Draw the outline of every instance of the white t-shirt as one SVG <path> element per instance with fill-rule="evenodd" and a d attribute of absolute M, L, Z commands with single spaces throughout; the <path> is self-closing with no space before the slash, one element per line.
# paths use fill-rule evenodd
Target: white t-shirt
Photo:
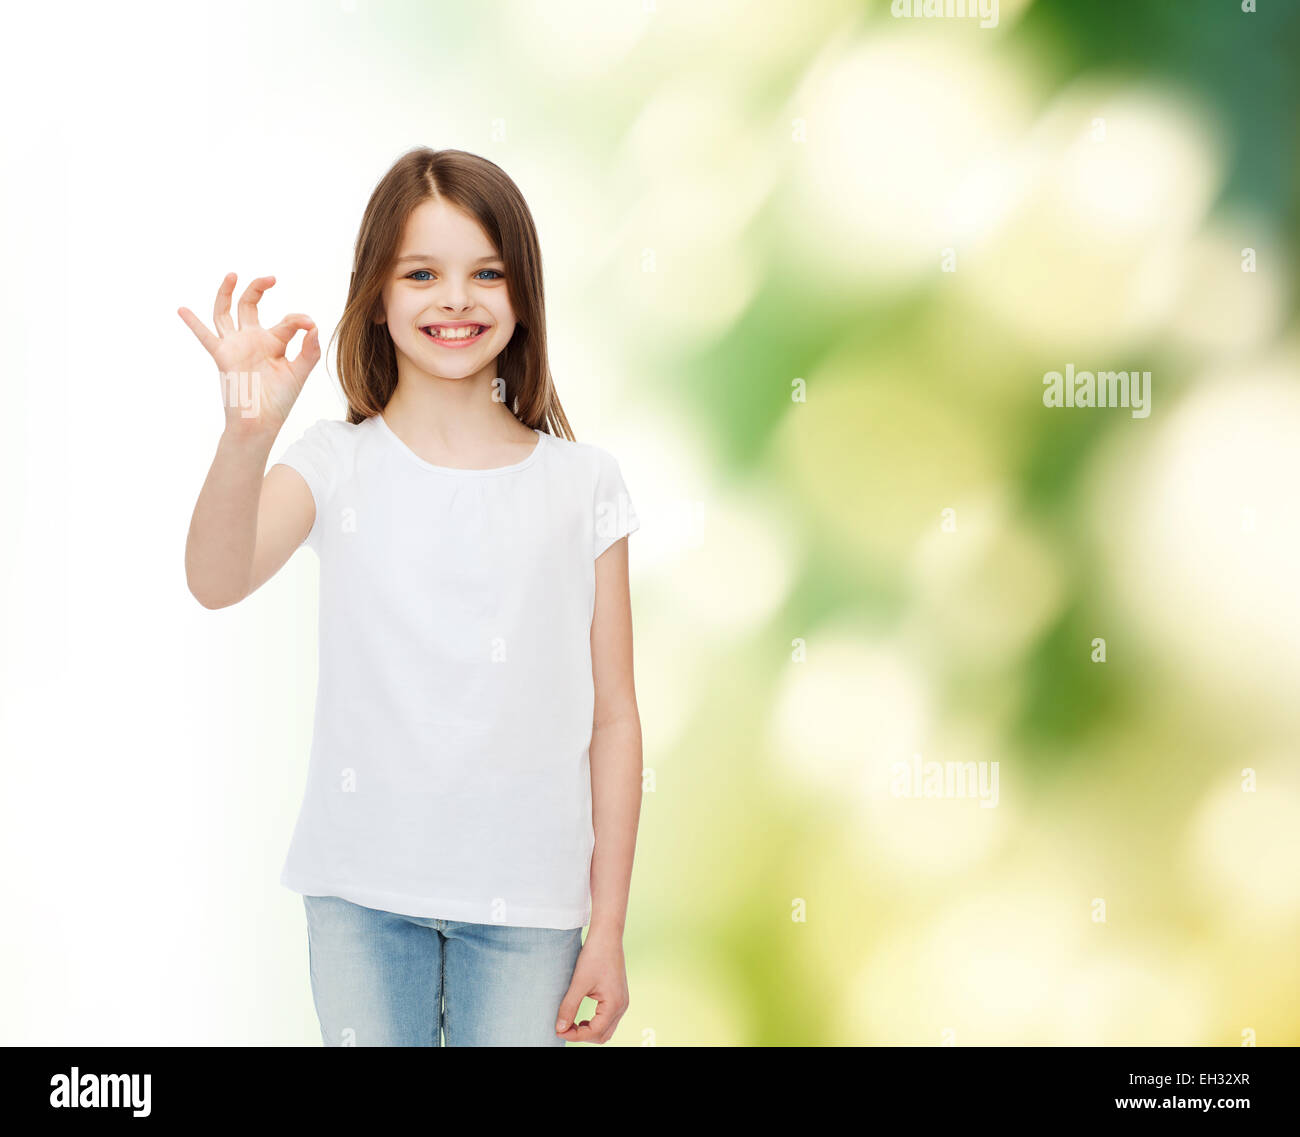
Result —
<path fill-rule="evenodd" d="M 590 637 L 595 595 L 595 558 L 639 525 L 615 458 L 603 448 L 538 432 L 536 448 L 519 463 L 483 471 L 440 467 L 420 459 L 377 414 L 358 424 L 318 420 L 277 460 L 302 474 L 316 502 L 316 520 L 305 541 L 319 556 L 319 671 L 313 740 L 305 794 L 280 882 L 300 894 L 338 896 L 362 905 L 410 915 L 470 922 L 567 929 L 587 925 L 591 910 L 589 872 L 593 841 L 589 753 L 595 704 Z"/>

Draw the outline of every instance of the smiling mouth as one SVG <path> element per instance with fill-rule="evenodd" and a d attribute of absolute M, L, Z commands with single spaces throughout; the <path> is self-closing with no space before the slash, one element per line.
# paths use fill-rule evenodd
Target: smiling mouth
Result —
<path fill-rule="evenodd" d="M 442 344 L 451 345 L 459 345 L 473 342 L 480 338 L 487 330 L 487 326 L 479 325 L 467 326 L 457 328 L 441 328 L 434 326 L 427 326 L 421 329 L 426 337 Z"/>

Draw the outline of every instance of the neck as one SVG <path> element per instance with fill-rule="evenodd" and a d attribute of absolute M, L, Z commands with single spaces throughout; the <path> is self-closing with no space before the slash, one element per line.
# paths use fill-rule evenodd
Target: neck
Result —
<path fill-rule="evenodd" d="M 426 374 L 414 377 L 400 373 L 397 386 L 383 411 L 384 421 L 399 433 L 457 449 L 462 449 L 484 444 L 533 439 L 533 431 L 518 420 L 507 405 L 500 401 L 504 384 L 496 382 L 496 377 L 486 371 L 463 379 L 445 379 Z"/>

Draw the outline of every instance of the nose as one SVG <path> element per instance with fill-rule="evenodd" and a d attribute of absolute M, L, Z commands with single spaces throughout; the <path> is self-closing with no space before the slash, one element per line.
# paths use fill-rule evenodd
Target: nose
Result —
<path fill-rule="evenodd" d="M 439 306 L 449 312 L 461 312 L 470 307 L 470 303 L 465 286 L 451 282 L 446 282 L 444 291 L 439 299 Z"/>

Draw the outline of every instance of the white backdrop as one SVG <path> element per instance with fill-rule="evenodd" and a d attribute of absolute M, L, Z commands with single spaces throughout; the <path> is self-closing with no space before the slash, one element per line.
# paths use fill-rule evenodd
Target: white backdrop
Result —
<path fill-rule="evenodd" d="M 616 448 L 630 479 L 639 459 L 599 426 L 599 405 L 618 394 L 609 376 L 584 365 L 604 348 L 587 312 L 564 313 L 565 279 L 609 240 L 554 240 L 563 227 L 596 222 L 598 188 L 569 185 L 556 155 L 491 145 L 491 114 L 511 114 L 511 102 L 483 104 L 433 45 L 425 62 L 448 73 L 447 97 L 430 99 L 430 73 L 393 58 L 356 4 L 92 4 L 10 7 L 0 75 L 5 173 L 0 188 L 4 414 L 0 416 L 0 486 L 6 523 L 0 533 L 0 752 L 3 759 L 4 935 L 0 947 L 0 1044 L 320 1044 L 310 997 L 302 901 L 277 882 L 305 779 L 315 687 L 316 557 L 304 548 L 258 593 L 230 610 L 205 611 L 187 591 L 183 559 L 189 518 L 217 444 L 222 418 L 215 366 L 175 312 L 187 305 L 207 323 L 222 274 L 278 277 L 262 306 L 264 323 L 301 310 L 332 334 L 345 298 L 355 231 L 373 184 L 402 151 L 417 145 L 466 148 L 502 162 L 530 199 L 547 258 L 554 364 L 576 375 L 560 392 L 578 435 Z M 344 416 L 329 353 L 313 373 L 270 459 L 318 418 Z"/>

